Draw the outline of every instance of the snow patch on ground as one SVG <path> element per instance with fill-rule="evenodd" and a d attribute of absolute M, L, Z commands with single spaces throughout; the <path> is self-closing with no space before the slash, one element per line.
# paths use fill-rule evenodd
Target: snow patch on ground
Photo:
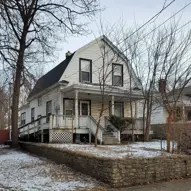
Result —
<path fill-rule="evenodd" d="M 155 157 L 164 156 L 168 156 L 172 155 L 164 151 L 165 147 L 166 149 L 166 141 L 162 140 L 162 152 L 161 149 L 161 144 L 160 140 L 155 140 L 157 141 L 147 142 L 137 142 L 132 144 L 126 145 L 100 145 L 96 148 L 92 145 L 88 145 L 68 144 L 49 144 L 50 148 L 51 147 L 59 148 L 65 150 L 69 150 L 86 154 L 91 154 L 95 156 L 101 157 L 118 158 L 122 158 L 129 157 L 127 158 L 140 157 Z"/>
<path fill-rule="evenodd" d="M 38 158 L 31 155 L 29 155 L 18 150 L 4 149 L 0 148 L 0 190 L 6 191 L 7 190 L 22 191 L 20 190 L 27 191 L 58 191 L 65 190 L 63 191 L 74 190 L 90 190 L 94 188 L 101 188 L 101 184 L 97 181 L 88 176 L 84 175 L 85 174 L 78 173 L 69 168 L 64 165 L 57 165 L 54 163 L 47 160 Z"/>

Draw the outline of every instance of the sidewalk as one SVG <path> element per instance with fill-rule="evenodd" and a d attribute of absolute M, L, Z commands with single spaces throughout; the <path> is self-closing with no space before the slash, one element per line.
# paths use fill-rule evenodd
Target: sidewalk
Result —
<path fill-rule="evenodd" d="M 175 180 L 167 182 L 151 184 L 151 185 L 138 186 L 129 188 L 115 189 L 111 189 L 107 191 L 191 191 L 191 179 L 184 179 L 182 180 Z"/>

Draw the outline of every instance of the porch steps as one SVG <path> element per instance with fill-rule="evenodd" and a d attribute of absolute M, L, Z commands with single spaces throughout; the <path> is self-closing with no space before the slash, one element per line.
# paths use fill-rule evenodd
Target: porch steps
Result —
<path fill-rule="evenodd" d="M 103 138 L 102 136 L 103 140 L 103 144 L 106 145 L 114 145 L 119 144 L 118 139 L 114 136 L 112 132 L 103 132 Z"/>

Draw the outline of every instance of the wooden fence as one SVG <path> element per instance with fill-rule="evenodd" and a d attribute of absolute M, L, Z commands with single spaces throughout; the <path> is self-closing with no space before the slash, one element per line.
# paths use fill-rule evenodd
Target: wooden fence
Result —
<path fill-rule="evenodd" d="M 5 141 L 9 140 L 9 130 L 4 129 L 0 129 L 0 144 L 3 144 Z"/>

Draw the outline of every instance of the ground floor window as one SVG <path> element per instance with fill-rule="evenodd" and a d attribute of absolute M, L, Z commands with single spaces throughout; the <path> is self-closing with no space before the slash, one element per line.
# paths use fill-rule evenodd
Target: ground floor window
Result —
<path fill-rule="evenodd" d="M 90 105 L 91 105 L 89 100 L 83 101 L 85 100 L 81 100 L 80 103 L 80 115 L 85 116 L 90 115 Z"/>
<path fill-rule="evenodd" d="M 64 115 L 69 116 L 71 116 L 75 114 L 75 113 L 74 110 L 75 112 L 74 105 L 75 107 L 74 103 L 74 99 L 64 99 L 63 109 Z"/>
<path fill-rule="evenodd" d="M 48 101 L 47 103 L 46 101 L 46 116 L 47 116 L 46 120 L 47 124 L 50 120 L 50 116 L 52 112 L 52 101 Z"/>
<path fill-rule="evenodd" d="M 24 113 L 21 113 L 21 126 L 26 124 L 26 112 L 22 112 Z"/>
<path fill-rule="evenodd" d="M 35 119 L 35 108 L 32 108 L 31 111 L 31 121 L 32 123 Z"/>
<path fill-rule="evenodd" d="M 114 102 L 114 115 L 120 117 L 124 117 L 124 103 L 122 102 Z M 109 106 L 110 104 L 109 111 L 111 117 L 112 114 L 112 105 L 110 101 Z"/>

